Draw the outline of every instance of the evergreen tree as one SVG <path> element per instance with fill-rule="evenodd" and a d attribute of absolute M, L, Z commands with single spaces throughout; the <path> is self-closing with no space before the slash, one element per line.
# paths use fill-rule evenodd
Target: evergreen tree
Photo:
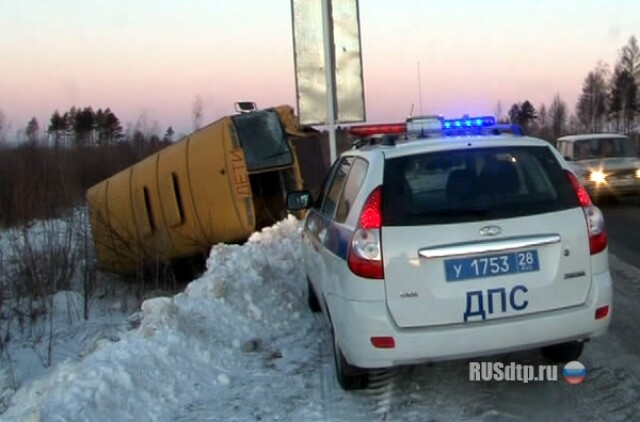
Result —
<path fill-rule="evenodd" d="M 27 139 L 27 142 L 34 145 L 38 143 L 39 137 L 39 124 L 35 116 L 31 118 L 28 123 L 25 130 L 25 134 Z"/>
<path fill-rule="evenodd" d="M 57 110 L 51 115 L 48 131 L 49 136 L 54 138 L 54 145 L 57 149 L 59 147 L 64 136 L 65 126 L 65 121 L 63 116 Z"/>
<path fill-rule="evenodd" d="M 110 145 L 120 140 L 123 136 L 123 129 L 119 120 L 111 110 L 108 108 L 104 110 L 100 109 L 95 113 L 95 126 L 97 134 L 97 145 Z"/>
<path fill-rule="evenodd" d="M 123 128 L 117 116 L 108 108 L 105 111 L 105 115 L 103 129 L 106 137 L 109 143 L 119 142 L 124 136 Z"/>
<path fill-rule="evenodd" d="M 76 146 L 84 146 L 92 144 L 93 140 L 93 132 L 95 128 L 95 114 L 91 107 L 85 107 L 76 114 L 74 125 L 75 139 Z"/>
<path fill-rule="evenodd" d="M 531 122 L 538 118 L 537 116 L 535 108 L 528 99 L 524 101 L 524 102 L 520 104 L 514 103 L 509 111 L 509 119 L 512 124 L 516 124 L 521 126 L 523 130 L 527 131 Z"/>
<path fill-rule="evenodd" d="M 169 143 L 173 142 L 174 131 L 172 127 L 170 126 L 169 126 L 163 138 L 163 140 L 165 143 Z"/>
<path fill-rule="evenodd" d="M 537 116 L 535 108 L 529 100 L 525 100 L 520 106 L 519 123 L 525 131 L 527 131 L 531 122 L 538 118 Z"/>
<path fill-rule="evenodd" d="M 519 123 L 520 115 L 520 106 L 516 103 L 514 103 L 511 107 L 508 113 L 509 118 L 509 122 L 513 124 L 521 124 Z"/>

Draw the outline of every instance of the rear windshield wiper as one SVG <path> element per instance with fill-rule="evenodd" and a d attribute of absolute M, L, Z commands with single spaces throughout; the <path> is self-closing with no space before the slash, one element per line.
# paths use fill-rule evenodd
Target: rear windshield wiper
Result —
<path fill-rule="evenodd" d="M 433 217 L 460 216 L 484 216 L 491 209 L 484 207 L 471 207 L 469 208 L 454 208 L 446 209 L 430 210 L 422 212 L 411 213 L 409 216 L 412 218 Z"/>
<path fill-rule="evenodd" d="M 486 207 L 469 207 L 467 208 L 453 208 L 446 210 L 442 210 L 443 214 L 450 215 L 466 215 L 483 216 L 487 214 L 490 209 Z"/>

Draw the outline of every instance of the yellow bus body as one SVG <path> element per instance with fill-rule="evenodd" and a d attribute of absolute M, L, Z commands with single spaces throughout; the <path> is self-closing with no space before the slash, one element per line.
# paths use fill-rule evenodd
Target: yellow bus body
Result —
<path fill-rule="evenodd" d="M 231 243 L 244 241 L 255 231 L 284 217 L 286 191 L 303 188 L 297 157 L 288 136 L 298 131 L 291 106 L 282 106 L 243 115 L 226 116 L 199 130 L 90 188 L 87 192 L 87 200 L 98 268 L 104 271 L 123 274 L 133 273 L 146 264 L 158 262 L 170 262 L 176 259 L 207 253 L 213 244 L 221 242 Z M 283 137 L 278 151 L 289 148 L 291 160 L 260 168 L 260 160 L 254 159 L 253 169 L 248 168 L 245 152 L 249 146 L 261 149 L 262 126 L 253 123 L 254 115 L 257 123 L 268 124 L 274 134 L 272 142 L 279 142 L 280 129 Z M 238 127 L 244 128 L 245 140 L 238 134 Z M 277 128 L 273 121 L 278 121 L 282 129 Z"/>

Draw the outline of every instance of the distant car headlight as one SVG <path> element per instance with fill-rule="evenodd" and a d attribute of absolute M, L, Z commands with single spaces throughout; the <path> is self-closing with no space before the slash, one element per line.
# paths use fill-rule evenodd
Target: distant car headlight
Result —
<path fill-rule="evenodd" d="M 593 182 L 600 183 L 604 183 L 606 180 L 606 176 L 603 172 L 599 171 L 592 171 L 589 176 L 589 180 Z"/>

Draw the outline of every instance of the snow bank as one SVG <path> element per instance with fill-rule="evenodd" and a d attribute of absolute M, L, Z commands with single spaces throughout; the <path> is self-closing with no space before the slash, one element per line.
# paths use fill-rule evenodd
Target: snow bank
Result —
<path fill-rule="evenodd" d="M 105 342 L 78 362 L 66 361 L 44 378 L 16 392 L 7 412 L 1 417 L 5 420 L 154 420 L 161 421 L 179 418 L 228 420 L 271 419 L 287 414 L 286 403 L 303 418 L 313 416 L 313 408 L 306 414 L 303 384 L 308 382 L 301 371 L 313 358 L 320 335 L 312 317 L 300 318 L 305 309 L 299 221 L 291 216 L 285 220 L 252 236 L 245 245 L 218 245 L 212 248 L 204 275 L 176 296 L 150 299 L 143 303 L 141 325 L 116 342 Z M 244 399 L 252 395 L 250 403 Z"/>

